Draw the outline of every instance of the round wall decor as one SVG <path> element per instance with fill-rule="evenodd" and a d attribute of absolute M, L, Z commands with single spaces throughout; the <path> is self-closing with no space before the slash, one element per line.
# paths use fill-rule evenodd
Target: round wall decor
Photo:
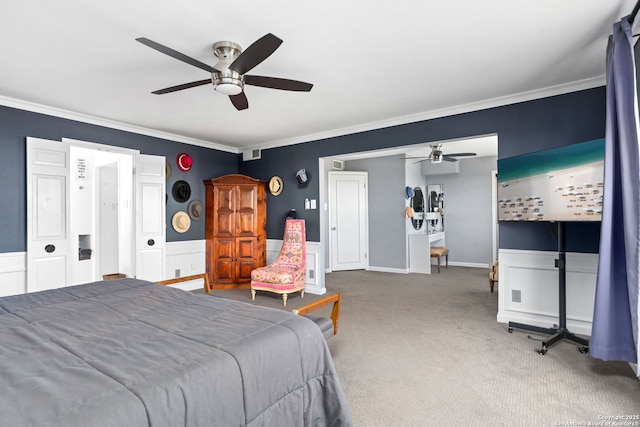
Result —
<path fill-rule="evenodd" d="M 172 225 L 175 231 L 179 233 L 183 233 L 189 230 L 191 224 L 191 220 L 189 216 L 186 212 L 182 211 L 177 211 L 172 218 Z"/>
<path fill-rule="evenodd" d="M 186 153 L 182 153 L 177 156 L 176 162 L 178 167 L 181 171 L 186 172 L 190 170 L 193 164 L 193 161 L 190 155 Z"/>
<path fill-rule="evenodd" d="M 183 180 L 179 180 L 174 183 L 172 187 L 172 193 L 174 200 L 180 203 L 185 202 L 190 198 L 191 193 L 191 189 L 189 183 Z"/>
<path fill-rule="evenodd" d="M 283 189 L 283 183 L 282 179 L 278 176 L 273 176 L 269 182 L 269 190 L 273 196 L 275 196 L 280 195 Z"/>

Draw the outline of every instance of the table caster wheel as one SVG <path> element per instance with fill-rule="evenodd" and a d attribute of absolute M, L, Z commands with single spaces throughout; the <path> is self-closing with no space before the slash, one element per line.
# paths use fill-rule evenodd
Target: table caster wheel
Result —
<path fill-rule="evenodd" d="M 509 333 L 513 333 L 513 328 L 509 327 L 508 330 Z"/>

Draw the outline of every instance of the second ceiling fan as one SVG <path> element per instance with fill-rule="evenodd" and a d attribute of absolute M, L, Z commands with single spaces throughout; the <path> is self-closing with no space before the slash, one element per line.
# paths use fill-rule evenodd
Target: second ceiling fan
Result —
<path fill-rule="evenodd" d="M 211 73 L 211 78 L 186 83 L 154 91 L 153 94 L 165 94 L 204 85 L 211 83 L 216 91 L 227 95 L 237 110 L 243 110 L 248 108 L 248 101 L 244 91 L 244 84 L 249 85 L 281 90 L 309 92 L 314 85 L 300 81 L 280 78 L 245 74 L 269 57 L 281 44 L 282 40 L 270 33 L 257 40 L 243 51 L 238 44 L 227 41 L 216 42 L 213 46 L 214 53 L 219 60 L 215 65 L 211 66 L 152 40 L 142 37 L 135 40 L 149 47 L 183 62 Z"/>
<path fill-rule="evenodd" d="M 442 150 L 442 144 L 431 144 L 431 153 L 426 157 L 405 157 L 405 159 L 422 159 L 415 163 L 429 161 L 432 163 L 440 163 L 443 161 L 452 162 L 456 162 L 458 161 L 457 157 L 465 157 L 476 156 L 476 153 L 457 153 L 445 154 Z"/>

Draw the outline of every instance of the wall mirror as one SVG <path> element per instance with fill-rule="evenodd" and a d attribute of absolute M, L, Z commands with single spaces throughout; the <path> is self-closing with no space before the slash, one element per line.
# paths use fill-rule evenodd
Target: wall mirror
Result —
<path fill-rule="evenodd" d="M 431 192 L 430 190 L 429 201 L 429 210 L 430 212 L 434 212 L 438 211 L 439 205 L 439 198 L 437 192 L 432 190 Z"/>
<path fill-rule="evenodd" d="M 411 200 L 411 206 L 415 213 L 411 220 L 414 229 L 418 230 L 422 227 L 424 220 L 424 197 L 422 192 L 419 187 L 414 187 L 414 194 Z"/>

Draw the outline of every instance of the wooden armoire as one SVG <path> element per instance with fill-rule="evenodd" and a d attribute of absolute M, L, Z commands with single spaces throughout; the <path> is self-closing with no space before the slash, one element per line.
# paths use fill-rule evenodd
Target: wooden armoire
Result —
<path fill-rule="evenodd" d="M 206 188 L 206 269 L 210 285 L 214 289 L 237 288 L 250 288 L 251 270 L 266 265 L 266 182 L 238 174 L 232 174 L 204 181 Z"/>

